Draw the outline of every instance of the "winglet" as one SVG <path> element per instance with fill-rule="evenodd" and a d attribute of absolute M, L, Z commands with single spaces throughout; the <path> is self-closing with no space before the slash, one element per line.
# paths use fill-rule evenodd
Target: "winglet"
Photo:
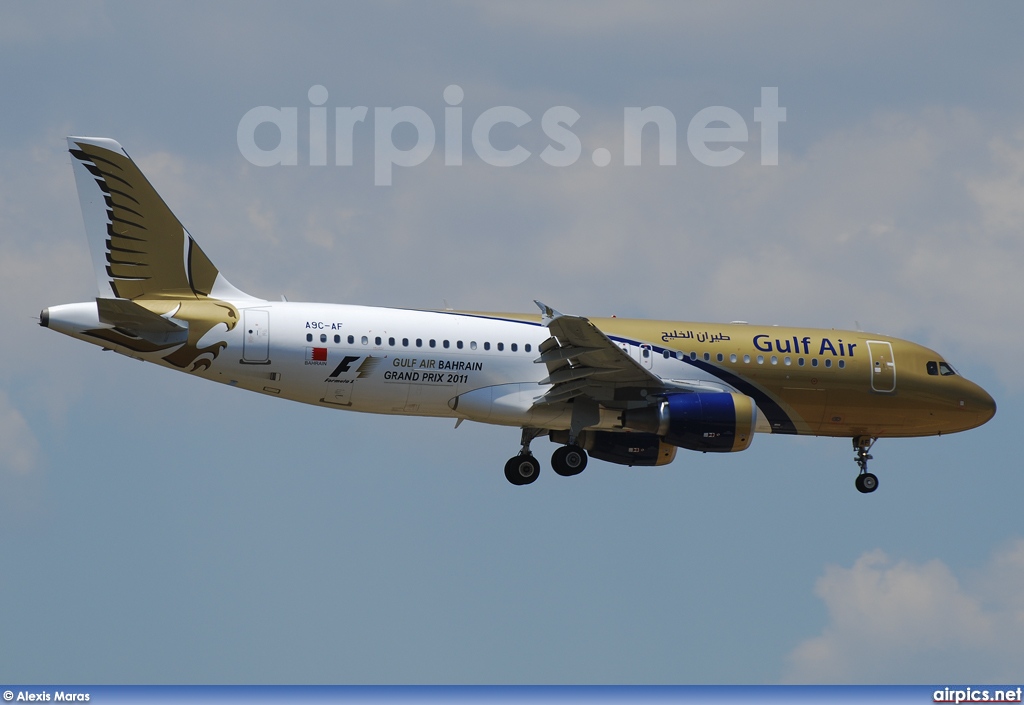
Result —
<path fill-rule="evenodd" d="M 534 302 L 540 309 L 542 313 L 542 323 L 546 326 L 563 315 L 556 310 L 538 300 L 534 300 Z"/>

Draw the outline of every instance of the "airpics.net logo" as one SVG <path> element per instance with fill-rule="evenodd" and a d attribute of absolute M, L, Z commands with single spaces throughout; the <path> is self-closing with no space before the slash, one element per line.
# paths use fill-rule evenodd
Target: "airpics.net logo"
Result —
<path fill-rule="evenodd" d="M 394 167 L 412 168 L 424 163 L 437 147 L 438 131 L 430 115 L 418 106 L 374 107 L 372 117 L 374 185 L 392 185 Z M 237 145 L 245 160 L 259 167 L 299 165 L 300 108 L 257 106 L 245 113 L 237 127 Z M 741 113 L 727 106 L 704 107 L 690 119 L 686 129 L 686 143 L 692 157 L 705 166 L 724 167 L 738 163 L 747 153 L 740 147 L 749 141 L 749 125 Z M 653 124 L 657 138 L 658 165 L 677 165 L 677 119 L 671 111 L 662 106 L 624 107 L 622 134 L 622 165 L 641 166 L 644 127 Z M 522 164 L 535 155 L 519 143 L 497 147 L 492 143 L 492 132 L 500 125 L 520 129 L 533 121 L 532 116 L 520 108 L 505 105 L 488 108 L 471 120 L 470 146 L 477 159 L 490 166 L 507 168 Z M 575 109 L 561 104 L 545 110 L 539 124 L 549 143 L 539 152 L 539 159 L 551 167 L 566 167 L 577 163 L 584 153 L 581 139 L 572 129 L 581 116 Z M 786 109 L 778 104 L 778 87 L 761 87 L 761 104 L 753 108 L 753 121 L 759 125 L 760 165 L 778 166 L 779 124 L 786 121 Z M 467 118 L 461 105 L 465 96 L 461 86 L 451 85 L 444 89 L 443 152 L 445 166 L 463 166 L 463 147 Z M 308 157 L 309 166 L 328 166 L 328 90 L 322 85 L 313 85 L 309 90 L 308 122 Z M 367 131 L 368 106 L 334 107 L 334 166 L 353 166 L 357 131 Z M 614 160 L 610 149 L 600 146 L 590 151 L 590 158 L 597 167 L 607 167 Z M 257 131 L 266 134 L 265 124 L 276 127 L 277 145 L 258 144 Z M 414 142 L 404 149 L 395 144 L 396 130 L 416 133 Z M 511 128 L 501 127 L 506 135 Z"/>

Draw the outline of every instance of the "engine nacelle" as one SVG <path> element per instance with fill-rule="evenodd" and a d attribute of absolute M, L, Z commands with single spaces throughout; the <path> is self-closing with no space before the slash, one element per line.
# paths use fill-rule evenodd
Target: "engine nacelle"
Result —
<path fill-rule="evenodd" d="M 671 463 L 675 457 L 676 447 L 665 442 L 655 434 L 630 432 L 616 432 L 587 430 L 580 433 L 576 442 L 594 458 L 617 464 L 633 466 L 658 466 Z M 552 441 L 563 444 L 568 443 L 569 431 L 550 431 L 549 436 Z"/>
<path fill-rule="evenodd" d="M 658 405 L 644 408 L 627 410 L 622 415 L 623 426 L 637 431 L 655 434 L 674 446 L 705 452 L 732 452 L 745 450 L 752 443 L 756 418 L 756 406 L 750 397 L 740 394 L 724 393 L 687 393 L 671 394 Z"/>

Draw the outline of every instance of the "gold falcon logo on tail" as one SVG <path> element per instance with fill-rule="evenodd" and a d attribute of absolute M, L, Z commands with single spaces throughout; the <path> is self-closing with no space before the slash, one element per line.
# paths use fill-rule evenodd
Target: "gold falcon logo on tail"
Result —
<path fill-rule="evenodd" d="M 190 298 L 210 295 L 218 275 L 216 268 L 174 215 L 138 168 L 124 152 L 95 144 L 100 141 L 69 138 L 71 154 L 93 178 L 95 186 L 101 194 L 106 213 L 104 250 L 105 268 L 114 297 L 134 300 L 140 298 Z"/>
<path fill-rule="evenodd" d="M 180 368 L 206 368 L 227 344 L 224 340 L 199 349 L 199 340 L 221 322 L 230 330 L 239 322 L 239 309 L 219 297 L 250 298 L 227 282 L 119 144 L 110 139 L 70 137 L 68 141 L 99 290 L 99 309 L 103 322 L 115 326 L 89 332 L 93 336 L 143 354 L 169 349 L 163 359 Z M 119 300 L 125 303 L 114 305 L 103 300 Z"/>

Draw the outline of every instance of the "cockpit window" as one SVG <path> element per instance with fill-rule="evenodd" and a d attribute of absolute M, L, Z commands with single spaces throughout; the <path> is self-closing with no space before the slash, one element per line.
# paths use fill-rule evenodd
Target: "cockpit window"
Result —
<path fill-rule="evenodd" d="M 953 376 L 958 374 L 953 367 L 944 361 L 928 361 L 926 365 L 927 374 L 935 376 L 939 375 L 944 376 Z"/>

